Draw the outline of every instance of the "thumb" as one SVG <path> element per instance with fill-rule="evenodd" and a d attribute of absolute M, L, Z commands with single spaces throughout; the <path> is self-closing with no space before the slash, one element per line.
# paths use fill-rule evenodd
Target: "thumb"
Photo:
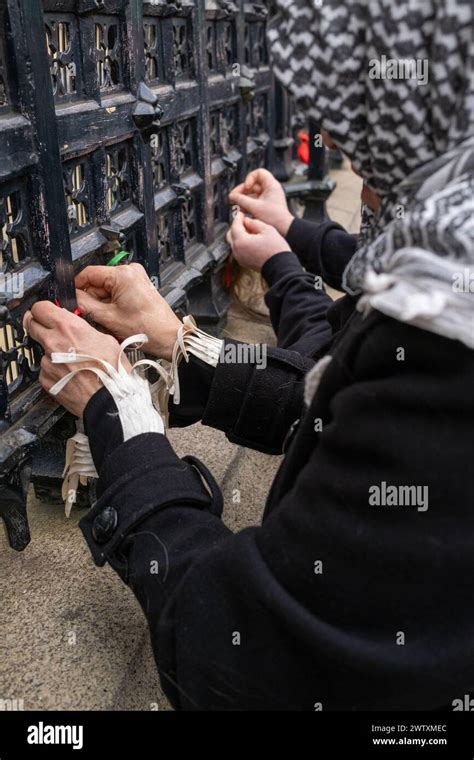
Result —
<path fill-rule="evenodd" d="M 266 224 L 258 219 L 245 217 L 243 221 L 245 227 L 247 231 L 251 234 L 258 234 L 263 232 L 269 228 L 269 225 Z"/>
<path fill-rule="evenodd" d="M 83 315 L 89 318 L 98 324 L 107 327 L 107 323 L 110 322 L 110 312 L 113 307 L 109 304 L 104 303 L 83 290 L 76 289 L 76 296 L 78 305 Z"/>
<path fill-rule="evenodd" d="M 246 178 L 243 184 L 245 193 L 249 193 L 253 191 L 256 184 L 262 185 L 263 181 L 265 178 L 265 174 L 264 170 L 256 169 L 249 173 Z"/>
<path fill-rule="evenodd" d="M 236 190 L 233 190 L 229 195 L 229 199 L 231 204 L 239 206 L 244 212 L 253 214 L 254 215 L 258 214 L 258 210 L 261 202 L 258 198 L 253 198 L 247 195 Z"/>
<path fill-rule="evenodd" d="M 230 227 L 229 230 L 231 242 L 233 242 L 237 236 L 239 236 L 245 232 L 243 224 L 245 218 L 242 212 L 238 212 L 234 218 Z"/>

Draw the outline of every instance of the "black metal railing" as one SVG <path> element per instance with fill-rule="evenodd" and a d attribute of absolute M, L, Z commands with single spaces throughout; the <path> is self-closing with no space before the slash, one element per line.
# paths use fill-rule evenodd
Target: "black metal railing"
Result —
<path fill-rule="evenodd" d="M 218 321 L 228 305 L 220 274 L 228 252 L 224 238 L 229 220 L 228 189 L 256 166 L 289 167 L 291 142 L 288 98 L 275 98 L 266 39 L 267 4 L 227 0 L 43 0 L 4 0 L 0 5 L 0 508 L 13 547 L 21 550 L 29 540 L 24 499 L 30 478 L 47 490 L 59 474 L 57 457 L 49 453 L 73 429 L 60 410 L 38 387 L 39 352 L 22 330 L 22 314 L 38 299 L 56 299 L 67 309 L 75 308 L 74 273 L 90 263 L 106 263 L 113 252 L 122 247 L 140 262 L 174 308 L 193 311 L 199 319 Z"/>

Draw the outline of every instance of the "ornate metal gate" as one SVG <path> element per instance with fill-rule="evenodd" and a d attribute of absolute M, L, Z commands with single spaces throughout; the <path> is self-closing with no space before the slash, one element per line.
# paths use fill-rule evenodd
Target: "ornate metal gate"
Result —
<path fill-rule="evenodd" d="M 40 487 L 54 479 L 54 450 L 70 432 L 70 421 L 38 388 L 39 351 L 22 331 L 22 313 L 37 299 L 51 298 L 70 310 L 75 306 L 73 273 L 90 263 L 106 263 L 117 248 L 124 248 L 142 263 L 170 303 L 176 308 L 188 309 L 198 316 L 217 320 L 227 307 L 219 273 L 227 255 L 224 235 L 229 216 L 227 190 L 252 167 L 276 165 L 282 177 L 290 143 L 283 125 L 289 124 L 286 99 L 279 95 L 279 131 L 274 142 L 275 107 L 266 40 L 267 7 L 259 0 L 249 3 L 226 0 L 16 0 L 0 0 L 0 342 L 0 508 L 13 548 L 22 549 L 29 539 L 24 496 L 32 473 Z"/>
<path fill-rule="evenodd" d="M 60 475 L 64 440 L 74 432 L 74 420 L 43 394 L 37 383 L 40 352 L 22 331 L 22 316 L 35 300 L 52 298 L 68 309 L 75 309 L 74 273 L 90 263 L 106 263 L 119 247 L 146 267 L 149 276 L 175 309 L 192 312 L 198 319 L 217 322 L 226 310 L 228 298 L 222 283 L 222 271 L 228 252 L 224 237 L 229 219 L 227 196 L 229 188 L 255 167 L 267 165 L 282 182 L 290 179 L 292 139 L 289 98 L 272 80 L 266 41 L 267 6 L 260 0 L 253 3 L 213 0 L 0 0 L 0 509 L 12 547 L 22 550 L 30 540 L 25 505 L 29 480 L 51 500 Z M 332 189 L 324 177 L 324 152 L 313 147 L 307 180 L 287 185 L 288 197 L 304 198 L 308 217 L 321 218 L 325 199 Z"/>

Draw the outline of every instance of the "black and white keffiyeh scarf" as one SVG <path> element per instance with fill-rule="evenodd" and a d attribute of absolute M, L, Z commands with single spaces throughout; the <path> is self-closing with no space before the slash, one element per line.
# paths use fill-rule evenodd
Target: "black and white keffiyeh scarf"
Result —
<path fill-rule="evenodd" d="M 276 13 L 269 26 L 269 37 L 275 73 L 294 96 L 298 105 L 327 129 L 333 139 L 349 157 L 368 185 L 382 197 L 382 206 L 346 270 L 344 280 L 346 291 L 359 296 L 359 310 L 374 308 L 397 319 L 463 342 L 474 349 L 474 48 L 472 0 L 330 0 L 275 0 Z"/>

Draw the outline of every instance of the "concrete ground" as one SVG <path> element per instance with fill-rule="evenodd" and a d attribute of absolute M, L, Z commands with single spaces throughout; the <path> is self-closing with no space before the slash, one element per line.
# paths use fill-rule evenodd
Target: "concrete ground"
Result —
<path fill-rule="evenodd" d="M 24 710 L 162 710 L 170 707 L 161 691 L 149 641 L 145 619 L 134 597 L 109 567 L 95 567 L 76 524 L 83 512 L 76 509 L 68 521 L 61 509 L 38 501 L 31 495 L 28 508 L 32 542 L 22 554 L 11 551 L 5 539 L 0 535 L 0 708 L 5 709 L 4 700 L 17 700 Z M 187 429 L 170 431 L 169 438 L 179 454 L 194 454 L 204 461 L 222 487 L 225 503 L 224 520 L 231 529 L 237 530 L 260 521 L 267 493 L 280 459 L 239 447 L 228 442 L 222 433 L 197 424 Z M 234 301 L 225 332 L 233 337 L 251 342 L 274 342 L 275 338 L 263 306 L 259 278 L 250 276 L 242 281 L 242 302 Z M 354 232 L 358 230 L 360 182 L 346 167 L 332 173 L 339 184 L 328 205 L 329 216 Z M 240 503 L 234 503 L 235 488 L 240 492 Z"/>

